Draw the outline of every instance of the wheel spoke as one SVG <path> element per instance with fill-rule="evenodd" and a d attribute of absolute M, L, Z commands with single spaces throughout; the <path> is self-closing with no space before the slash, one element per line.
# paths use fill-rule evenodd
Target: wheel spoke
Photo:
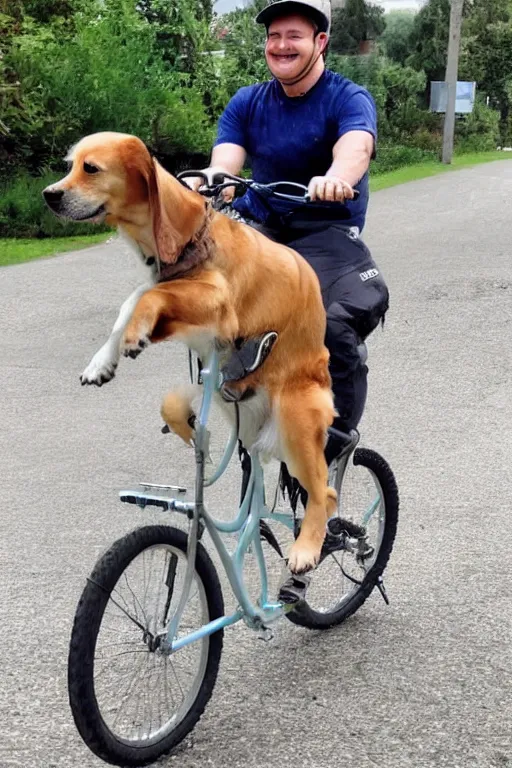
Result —
<path fill-rule="evenodd" d="M 146 627 L 143 625 L 134 617 L 126 610 L 115 600 L 110 595 L 110 601 L 117 607 L 138 627 L 144 632 L 146 631 Z"/>
<path fill-rule="evenodd" d="M 313 574 L 303 603 L 287 615 L 292 621 L 313 628 L 324 628 L 340 623 L 361 606 L 375 586 L 379 574 L 387 563 L 395 535 L 398 512 L 398 495 L 394 478 L 386 462 L 376 452 L 357 448 L 342 477 L 330 467 L 329 484 L 339 489 L 337 515 L 366 530 L 365 540 L 356 541 L 356 528 L 346 548 L 332 553 L 322 561 Z M 368 547 L 374 550 L 367 559 L 358 556 L 358 552 L 370 551 Z M 380 551 L 385 540 L 384 552 Z"/>
<path fill-rule="evenodd" d="M 121 714 L 124 710 L 129 700 L 130 694 L 133 689 L 135 682 L 139 677 L 146 661 L 147 660 L 142 658 L 139 662 L 138 666 L 135 671 L 132 675 L 127 691 L 125 695 L 122 699 L 116 715 L 112 723 L 112 727 L 114 730 Z"/>
<path fill-rule="evenodd" d="M 179 600 L 183 586 L 183 574 L 186 570 L 187 535 L 175 529 L 164 529 L 171 540 L 177 540 L 180 546 L 157 541 L 144 544 L 134 552 L 105 556 L 104 572 L 98 565 L 96 587 L 106 591 L 101 585 L 113 583 L 106 606 L 98 598 L 97 588 L 86 587 L 93 602 L 82 620 L 81 634 L 89 639 L 89 646 L 85 648 L 83 640 L 70 663 L 76 677 L 91 675 L 91 666 L 81 662 L 90 654 L 90 641 L 94 641 L 92 675 L 94 699 L 88 706 L 99 713 L 100 721 L 117 740 L 121 740 L 127 749 L 154 749 L 155 754 L 167 744 L 178 724 L 185 718 L 195 723 L 194 704 L 204 683 L 212 640 L 207 636 L 169 656 L 162 644 L 175 600 Z M 210 615 L 223 615 L 223 611 L 211 614 L 205 584 L 199 576 L 196 566 L 179 634 L 194 632 L 210 620 Z M 91 691 L 90 683 L 79 687 L 80 694 L 73 699 L 70 681 L 70 697 L 74 714 L 82 709 L 84 687 Z M 202 568 L 209 574 L 208 589 L 217 580 L 209 559 L 204 566 L 206 556 L 200 548 L 196 557 L 203 558 Z M 112 578 L 112 563 L 117 561 L 128 563 Z M 97 624 L 92 612 L 101 609 L 99 630 L 91 629 Z M 138 532 L 125 537 L 132 549 Z M 89 744 L 89 724 L 86 731 L 79 730 Z M 161 536 L 162 526 L 153 529 Z M 206 685 L 213 689 L 214 678 Z M 78 714 L 75 719 L 78 725 L 80 718 Z"/>

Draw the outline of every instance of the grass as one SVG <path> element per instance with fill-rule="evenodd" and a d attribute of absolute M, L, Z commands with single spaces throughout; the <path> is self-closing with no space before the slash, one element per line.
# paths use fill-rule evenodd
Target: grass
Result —
<path fill-rule="evenodd" d="M 29 239 L 0 239 L 0 266 L 16 264 L 40 258 L 52 256 L 58 253 L 82 249 L 105 241 L 112 233 L 103 233 L 84 236 L 75 236 L 59 238 Z"/>
<path fill-rule="evenodd" d="M 112 234 L 103 232 L 99 234 L 58 238 L 30 239 L 0 239 L 0 266 L 4 266 L 29 261 L 34 259 L 52 256 L 59 253 L 82 249 L 105 241 Z M 487 152 L 455 155 L 451 164 L 446 165 L 440 162 L 432 162 L 404 167 L 396 170 L 371 177 L 370 190 L 374 192 L 401 184 L 429 177 L 448 171 L 471 167 L 478 164 L 499 160 L 512 159 L 512 152 L 493 151 Z"/>
<path fill-rule="evenodd" d="M 452 163 L 448 165 L 438 162 L 431 162 L 409 166 L 371 177 L 370 182 L 370 191 L 374 192 L 401 184 L 425 178 L 449 171 L 472 167 L 478 164 L 501 160 L 512 159 L 512 152 L 491 151 L 487 152 L 454 155 Z"/>

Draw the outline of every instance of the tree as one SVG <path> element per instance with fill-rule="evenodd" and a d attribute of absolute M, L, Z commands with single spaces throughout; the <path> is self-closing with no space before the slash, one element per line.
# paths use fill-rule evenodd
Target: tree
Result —
<path fill-rule="evenodd" d="M 334 70 L 363 86 L 370 92 L 376 103 L 378 114 L 379 138 L 386 140 L 400 140 L 409 139 L 412 134 L 425 124 L 426 113 L 418 109 L 418 97 L 425 85 L 425 74 L 409 67 L 405 67 L 390 61 L 383 56 L 373 55 L 361 57 L 347 56 L 343 57 L 330 53 L 328 65 Z"/>
<path fill-rule="evenodd" d="M 44 128 L 44 108 L 40 91 L 35 90 L 29 95 L 26 90 L 12 54 L 25 37 L 33 39 L 35 45 L 44 46 L 46 40 L 54 38 L 54 32 L 58 32 L 59 39 L 66 41 L 73 32 L 75 18 L 94 4 L 96 0 L 48 0 L 44 2 L 37 0 L 0 0 L 0 165 L 8 174 L 19 161 L 30 163 L 31 152 L 28 146 L 32 137 Z"/>
<path fill-rule="evenodd" d="M 238 9 L 222 17 L 217 21 L 216 34 L 220 38 L 225 54 L 222 64 L 222 77 L 225 90 L 225 101 L 233 95 L 238 88 L 267 79 L 268 73 L 264 53 L 266 35 L 265 28 L 261 25 L 255 23 L 254 18 L 260 10 L 266 6 L 266 0 L 256 0 L 255 4 L 243 9 Z"/>
<path fill-rule="evenodd" d="M 212 16 L 212 7 L 211 0 L 138 0 L 137 9 L 142 15 L 155 29 L 157 45 L 161 49 L 162 57 L 172 66 L 193 74 L 197 61 L 197 53 L 202 50 L 202 43 L 211 36 L 209 28 Z"/>
<path fill-rule="evenodd" d="M 427 87 L 428 91 L 430 81 L 444 81 L 446 67 L 448 43 L 450 10 L 450 0 L 431 0 L 416 14 L 409 41 L 411 54 L 407 60 L 407 64 L 417 70 L 423 70 L 426 75 Z"/>
<path fill-rule="evenodd" d="M 211 146 L 211 123 L 204 109 L 201 93 L 190 84 L 190 77 L 173 67 L 163 58 L 157 37 L 157 27 L 136 10 L 131 0 L 102 0 L 93 14 L 75 14 L 73 34 L 61 38 L 58 26 L 25 20 L 22 34 L 13 37 L 5 59 L 5 67 L 16 74 L 18 84 L 17 103 L 11 111 L 7 136 L 0 140 L 0 149 L 31 171 L 37 171 L 61 159 L 72 143 L 85 134 L 103 130 L 114 130 L 135 134 L 161 153 L 171 155 L 185 150 L 200 151 Z"/>
<path fill-rule="evenodd" d="M 359 52 L 360 44 L 365 41 L 377 39 L 383 32 L 386 25 L 383 8 L 361 0 L 347 0 L 345 6 L 334 10 L 332 17 L 332 25 L 330 41 L 330 47 L 333 52 L 339 54 L 354 54 Z"/>
<path fill-rule="evenodd" d="M 410 43 L 410 39 L 415 20 L 415 16 L 414 12 L 408 11 L 391 11 L 385 15 L 386 26 L 380 40 L 381 45 L 386 56 L 395 62 L 404 65 L 411 52 Z"/>
<path fill-rule="evenodd" d="M 466 16 L 463 27 L 463 36 L 460 67 L 460 79 L 476 80 L 478 89 L 489 97 L 490 105 L 500 111 L 500 127 L 503 141 L 510 141 L 512 130 L 510 123 L 512 100 L 512 3 L 508 0 L 467 0 L 466 9 Z"/>

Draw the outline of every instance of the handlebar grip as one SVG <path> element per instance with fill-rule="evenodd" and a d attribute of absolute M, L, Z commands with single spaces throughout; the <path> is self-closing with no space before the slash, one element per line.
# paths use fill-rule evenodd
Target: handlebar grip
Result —
<path fill-rule="evenodd" d="M 223 184 L 225 180 L 226 177 L 224 173 L 217 173 L 213 175 L 212 180 L 213 185 Z"/>
<path fill-rule="evenodd" d="M 354 195 L 352 199 L 347 200 L 347 202 L 355 201 L 359 198 L 360 194 L 359 190 L 355 189 L 353 189 L 353 191 Z M 304 198 L 306 202 L 312 202 L 314 205 L 314 202 L 329 202 L 327 201 L 311 201 L 311 199 L 307 193 Z"/>

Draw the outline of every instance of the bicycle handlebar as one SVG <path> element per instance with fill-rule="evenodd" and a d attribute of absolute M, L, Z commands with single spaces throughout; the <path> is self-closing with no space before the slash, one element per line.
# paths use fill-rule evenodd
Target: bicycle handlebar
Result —
<path fill-rule="evenodd" d="M 205 183 L 206 189 L 201 190 L 201 194 L 208 197 L 216 197 L 223 189 L 235 186 L 247 189 L 252 189 L 259 194 L 266 198 L 273 196 L 300 204 L 311 202 L 337 202 L 335 201 L 312 201 L 309 196 L 307 186 L 295 182 L 281 181 L 264 184 L 255 181 L 251 179 L 246 179 L 227 173 L 216 173 L 212 179 L 213 184 L 211 185 L 207 174 L 202 171 L 191 170 L 182 172 L 177 175 L 178 180 L 188 177 L 197 177 L 202 179 Z M 293 187 L 302 193 L 296 195 L 278 191 L 280 187 L 288 189 Z M 353 201 L 359 197 L 359 190 L 354 190 L 354 194 Z"/>

